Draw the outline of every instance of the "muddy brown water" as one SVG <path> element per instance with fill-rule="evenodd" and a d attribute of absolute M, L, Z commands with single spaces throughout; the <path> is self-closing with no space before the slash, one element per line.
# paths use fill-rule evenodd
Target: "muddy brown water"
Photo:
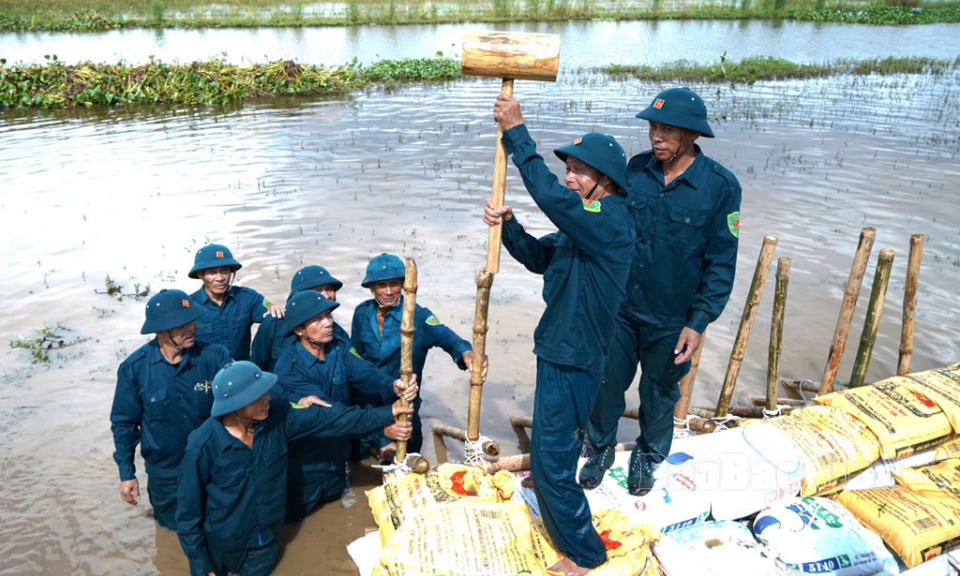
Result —
<path fill-rule="evenodd" d="M 486 231 L 478 216 L 488 193 L 495 131 L 490 111 L 498 83 L 477 80 L 364 93 L 333 99 L 279 99 L 220 109 L 137 108 L 104 110 L 5 112 L 0 116 L 0 277 L 7 302 L 0 326 L 5 341 L 57 322 L 88 341 L 62 349 L 49 368 L 30 365 L 26 353 L 3 346 L 0 403 L 0 574 L 186 574 L 188 567 L 174 535 L 154 526 L 146 501 L 134 508 L 121 503 L 108 419 L 117 364 L 147 339 L 139 334 L 145 302 L 100 295 L 107 274 L 130 292 L 134 282 L 193 291 L 198 285 L 186 277 L 195 250 L 208 241 L 226 242 L 245 265 L 237 280 L 283 302 L 294 270 L 305 264 L 321 264 L 345 282 L 336 318 L 347 327 L 354 307 L 369 295 L 358 285 L 368 258 L 383 251 L 415 256 L 420 268 L 419 300 L 465 338 L 470 334 L 474 303 L 473 276 L 484 260 Z M 764 234 L 780 238 L 776 255 L 794 259 L 785 326 L 782 374 L 817 379 L 822 371 L 860 227 L 874 225 L 879 233 L 839 378 L 849 377 L 878 250 L 888 246 L 898 252 L 868 381 L 895 372 L 909 234 L 926 234 L 913 366 L 922 370 L 960 361 L 957 297 L 960 274 L 958 75 L 944 76 L 845 77 L 799 82 L 767 82 L 748 87 L 698 87 L 718 116 L 715 140 L 701 141 L 704 151 L 735 171 L 743 184 L 742 233 L 736 285 L 726 312 L 709 328 L 693 406 L 714 405 Z M 542 309 L 541 282 L 504 254 L 502 272 L 495 278 L 490 316 L 490 376 L 485 388 L 481 432 L 498 440 L 505 455 L 518 452 L 507 416 L 531 414 L 535 366 L 531 335 Z M 561 165 L 548 151 L 591 129 L 613 133 L 631 154 L 645 149 L 644 125 L 632 116 L 660 87 L 585 75 L 556 85 L 517 84 L 528 124 L 554 171 Z M 377 472 L 355 465 L 352 494 L 286 530 L 278 574 L 356 574 L 344 546 L 373 526 L 362 491 L 377 483 Z M 468 380 L 440 350 L 429 358 L 423 388 L 425 422 L 465 426 Z M 764 389 L 773 282 L 771 272 L 737 387 L 736 402 Z M 510 168 L 507 199 L 529 230 L 540 235 L 551 230 Z M 632 439 L 637 425 L 624 419 L 619 438 Z M 428 437 L 425 453 L 435 463 L 436 449 Z M 452 458 L 463 452 L 447 441 Z"/>

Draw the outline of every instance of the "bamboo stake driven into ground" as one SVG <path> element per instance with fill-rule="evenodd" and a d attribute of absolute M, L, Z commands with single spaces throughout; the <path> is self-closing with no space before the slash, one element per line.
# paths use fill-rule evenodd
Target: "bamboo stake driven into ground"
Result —
<path fill-rule="evenodd" d="M 702 352 L 704 347 L 706 331 L 705 329 L 701 336 L 701 340 L 700 345 L 691 358 L 691 366 L 689 371 L 679 384 L 680 398 L 676 404 L 674 410 L 674 417 L 675 421 L 682 421 L 686 420 Z M 675 424 L 675 428 L 681 429 L 685 429 L 687 425 L 679 425 Z"/>
<path fill-rule="evenodd" d="M 876 336 L 884 304 L 886 291 L 894 258 L 894 251 L 889 249 L 882 249 L 879 255 L 877 267 L 871 291 L 868 307 L 857 354 L 852 372 L 849 387 L 854 388 L 863 385 L 876 340 Z"/>
<path fill-rule="evenodd" d="M 763 291 L 775 248 L 778 242 L 776 237 L 768 235 L 764 237 L 754 276 L 752 281 L 736 338 L 730 357 L 720 397 L 717 404 L 714 417 L 719 418 L 725 417 L 729 408 L 752 327 Z"/>
<path fill-rule="evenodd" d="M 401 350 L 400 377 L 405 386 L 409 386 L 413 375 L 413 364 L 412 359 L 413 349 L 414 321 L 416 308 L 417 282 L 417 267 L 414 259 L 408 256 L 405 260 L 405 275 L 402 289 L 403 297 L 403 303 L 400 332 L 401 338 Z M 397 441 L 396 462 L 402 462 L 406 460 L 407 441 Z M 401 396 L 400 401 L 401 406 L 406 407 L 410 404 Z M 400 415 L 399 421 L 409 421 L 410 417 L 406 415 Z"/>
<path fill-rule="evenodd" d="M 768 412 L 772 413 L 776 411 L 778 404 L 779 376 L 782 347 L 782 338 L 785 310 L 791 263 L 791 258 L 782 257 L 778 260 L 770 339 L 770 348 L 768 358 L 767 385 L 766 402 L 765 406 Z"/>
<path fill-rule="evenodd" d="M 918 282 L 924 243 L 924 234 L 912 234 L 910 242 L 910 249 L 904 298 L 901 337 L 898 362 L 897 375 L 908 375 L 912 357 L 915 320 L 917 304 Z"/>
<path fill-rule="evenodd" d="M 488 329 L 487 320 L 488 316 L 490 293 L 494 275 L 483 269 L 478 274 L 476 278 L 477 292 L 475 310 L 475 320 L 473 330 L 473 361 L 470 380 L 467 437 L 472 443 L 479 440 L 479 425 L 483 383 L 484 385 L 483 368 L 485 353 L 486 337 Z"/>
<path fill-rule="evenodd" d="M 861 232 L 857 249 L 845 289 L 844 296 L 833 339 L 829 351 L 828 358 L 820 384 L 818 395 L 823 396 L 831 392 L 844 351 L 853 315 L 861 288 L 862 282 L 876 234 L 876 228 L 866 227 Z"/>

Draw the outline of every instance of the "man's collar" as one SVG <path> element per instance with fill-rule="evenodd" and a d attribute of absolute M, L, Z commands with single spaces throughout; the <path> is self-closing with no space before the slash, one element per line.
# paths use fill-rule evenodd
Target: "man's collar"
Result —
<path fill-rule="evenodd" d="M 703 154 L 699 146 L 694 143 L 694 147 L 696 155 L 693 161 L 681 175 L 677 177 L 674 181 L 683 180 L 687 182 L 692 188 L 696 189 L 703 180 L 703 173 L 706 163 L 703 159 Z M 660 183 L 665 183 L 661 160 L 660 162 L 652 152 L 644 168 L 645 170 L 649 170 L 659 177 Z"/>
<path fill-rule="evenodd" d="M 298 354 L 300 358 L 305 364 L 308 368 L 309 367 L 316 363 L 321 361 L 320 359 L 306 348 L 298 338 L 296 345 Z"/>

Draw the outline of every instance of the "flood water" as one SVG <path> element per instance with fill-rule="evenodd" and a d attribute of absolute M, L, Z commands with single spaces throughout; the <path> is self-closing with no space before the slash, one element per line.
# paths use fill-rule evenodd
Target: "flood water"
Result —
<path fill-rule="evenodd" d="M 293 273 L 304 264 L 322 264 L 345 283 L 335 318 L 349 328 L 352 309 L 369 295 L 359 285 L 368 258 L 383 251 L 414 256 L 419 264 L 419 301 L 465 338 L 470 334 L 474 308 L 473 276 L 484 262 L 486 230 L 478 216 L 489 191 L 495 127 L 490 116 L 496 81 L 468 80 L 337 97 L 253 101 L 230 108 L 145 108 L 0 113 L 0 277 L 8 304 L 0 318 L 0 332 L 7 340 L 58 323 L 88 341 L 62 349 L 50 368 L 30 365 L 26 352 L 3 348 L 0 390 L 0 574 L 186 574 L 188 566 L 173 534 L 155 527 L 145 502 L 134 508 L 120 502 L 108 419 L 118 363 L 147 339 L 139 334 L 145 302 L 100 295 L 107 275 L 131 292 L 134 282 L 194 291 L 199 285 L 186 277 L 196 248 L 208 242 L 225 242 L 244 265 L 237 281 L 283 302 Z M 960 79 L 955 71 L 945 76 L 844 77 L 802 82 L 771 82 L 736 88 L 697 87 L 718 116 L 715 140 L 701 141 L 703 151 L 733 170 L 743 185 L 742 232 L 735 290 L 724 314 L 708 330 L 693 406 L 715 405 L 763 235 L 778 236 L 777 255 L 793 258 L 784 335 L 783 376 L 818 379 L 823 368 L 859 230 L 869 224 L 879 233 L 839 377 L 849 377 L 878 249 L 892 247 L 897 253 L 868 381 L 895 372 L 909 235 L 925 233 L 913 367 L 922 370 L 959 361 L 960 201 Z M 543 307 L 539 280 L 505 255 L 493 286 L 489 334 L 490 374 L 484 390 L 482 433 L 499 441 L 504 454 L 518 453 L 507 416 L 531 414 L 535 371 L 531 334 Z M 584 74 L 553 84 L 517 83 L 526 120 L 553 170 L 561 166 L 547 151 L 593 129 L 614 134 L 631 154 L 646 149 L 644 126 L 634 115 L 661 87 Z M 364 468 L 354 473 L 355 492 L 342 502 L 327 506 L 283 534 L 287 545 L 276 574 L 356 574 L 344 546 L 373 525 L 362 491 L 377 483 L 377 472 Z M 423 388 L 425 424 L 443 422 L 465 428 L 468 379 L 438 350 L 428 360 Z M 764 389 L 773 282 L 771 272 L 740 376 L 735 403 Z M 522 223 L 536 235 L 551 231 L 510 168 L 507 199 Z M 619 438 L 633 439 L 637 424 L 624 419 Z M 425 454 L 436 463 L 435 448 L 428 439 Z M 448 441 L 452 458 L 463 453 Z"/>
<path fill-rule="evenodd" d="M 449 57 L 459 57 L 464 32 L 491 29 L 562 34 L 561 76 L 581 68 L 620 64 L 658 65 L 683 60 L 705 64 L 716 63 L 724 53 L 734 62 L 750 56 L 771 55 L 801 63 L 818 63 L 843 57 L 856 59 L 916 56 L 953 59 L 960 53 L 960 24 L 936 24 L 917 26 L 886 26 L 770 20 L 711 21 L 707 20 L 671 20 L 663 21 L 599 21 L 381 26 L 182 30 L 129 29 L 99 33 L 0 33 L 0 57 L 10 62 L 44 62 L 44 55 L 55 54 L 68 64 L 84 61 L 142 63 L 153 57 L 166 62 L 189 62 L 217 57 L 238 64 L 288 59 L 303 63 L 338 65 L 355 58 L 366 64 L 385 59 L 434 57 L 438 51 Z"/>

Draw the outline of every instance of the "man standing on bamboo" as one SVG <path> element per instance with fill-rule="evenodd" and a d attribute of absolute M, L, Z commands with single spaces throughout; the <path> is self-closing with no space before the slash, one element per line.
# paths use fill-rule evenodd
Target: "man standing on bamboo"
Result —
<path fill-rule="evenodd" d="M 699 348 L 705 327 L 720 315 L 729 297 L 735 274 L 739 232 L 740 186 L 734 174 L 703 154 L 695 142 L 699 136 L 713 138 L 704 101 L 686 87 L 663 90 L 637 117 L 649 121 L 650 150 L 634 156 L 627 166 L 628 202 L 638 240 L 624 300 L 616 319 L 616 330 L 607 359 L 603 382 L 587 431 L 595 452 L 580 472 L 579 481 L 586 489 L 596 488 L 613 462 L 618 423 L 625 407 L 624 394 L 634 379 L 638 363 L 641 367 L 639 416 L 640 434 L 631 456 L 628 483 L 630 493 L 641 496 L 653 489 L 655 471 L 669 453 L 672 440 L 674 404 L 680 399 L 679 381 L 688 372 L 692 355 Z"/>
<path fill-rule="evenodd" d="M 555 547 L 567 556 L 550 569 L 567 575 L 581 575 L 606 562 L 606 550 L 592 523 L 590 507 L 576 479 L 576 467 L 584 433 L 599 387 L 615 315 L 624 293 L 635 237 L 625 204 L 625 153 L 611 136 L 590 132 L 553 152 L 566 164 L 565 187 L 547 168 L 523 122 L 519 102 L 503 94 L 497 98 L 493 116 L 503 127 L 503 145 L 514 161 L 533 200 L 560 231 L 537 238 L 525 232 L 507 205 L 496 210 L 488 200 L 483 220 L 490 226 L 503 222 L 503 241 L 510 254 L 532 272 L 544 275 L 543 297 L 547 307 L 534 333 L 537 374 L 531 446 L 531 468 L 533 483 L 545 526 Z"/>

